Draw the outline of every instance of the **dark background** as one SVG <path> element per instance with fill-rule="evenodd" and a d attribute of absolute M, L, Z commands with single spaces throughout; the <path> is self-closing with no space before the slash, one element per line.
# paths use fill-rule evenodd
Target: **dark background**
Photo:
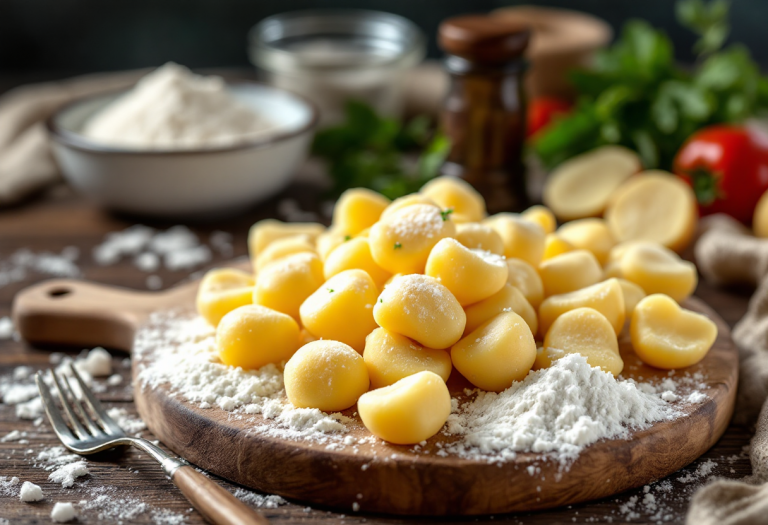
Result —
<path fill-rule="evenodd" d="M 641 17 L 666 30 L 674 40 L 678 58 L 685 62 L 692 60 L 690 49 L 695 36 L 675 22 L 674 0 L 530 0 L 523 2 L 496 0 L 239 0 L 0 0 L 0 75 L 28 76 L 36 72 L 46 72 L 45 76 L 155 66 L 170 60 L 192 67 L 248 66 L 246 35 L 251 26 L 268 15 L 289 10 L 325 7 L 352 7 L 376 9 L 397 13 L 415 21 L 429 37 L 431 57 L 440 56 L 433 40 L 440 20 L 459 13 L 488 11 L 501 6 L 520 3 L 560 6 L 596 14 L 618 29 L 628 18 Z M 747 45 L 764 69 L 768 68 L 768 0 L 733 0 L 731 10 L 732 32 L 730 41 L 739 40 Z"/>

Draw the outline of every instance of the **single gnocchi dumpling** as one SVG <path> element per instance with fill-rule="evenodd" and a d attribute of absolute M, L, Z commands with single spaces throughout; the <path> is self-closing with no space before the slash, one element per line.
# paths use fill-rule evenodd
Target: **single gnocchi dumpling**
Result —
<path fill-rule="evenodd" d="M 500 255 L 504 255 L 504 245 L 501 238 L 497 232 L 488 226 L 478 223 L 465 223 L 463 224 L 457 224 L 455 238 L 458 242 L 470 249 L 478 249 Z"/>
<path fill-rule="evenodd" d="M 369 381 L 367 369 L 361 355 L 352 348 L 341 342 L 329 340 L 319 340 L 307 344 L 300 348 L 286 364 L 284 372 L 284 380 L 287 397 L 294 406 L 300 408 L 315 408 L 325 412 L 336 412 L 352 407 L 369 388 Z"/>
<path fill-rule="evenodd" d="M 625 317 L 626 321 L 630 320 L 636 306 L 646 295 L 645 291 L 638 285 L 622 278 L 618 278 L 617 280 L 622 290 L 625 307 Z"/>
<path fill-rule="evenodd" d="M 333 228 L 330 228 L 319 235 L 316 240 L 316 253 L 320 256 L 321 260 L 325 261 L 329 255 L 335 248 L 352 239 L 352 235 L 345 234 Z"/>
<path fill-rule="evenodd" d="M 674 252 L 660 245 L 638 244 L 628 248 L 624 253 L 619 264 L 622 276 L 626 279 L 638 285 L 648 294 L 664 293 L 679 302 L 683 301 L 691 295 L 697 286 L 698 276 L 695 264 L 682 259 Z"/>
<path fill-rule="evenodd" d="M 363 188 L 353 188 L 345 191 L 339 198 L 334 208 L 332 224 L 334 229 L 349 235 L 354 236 L 370 227 L 379 220 L 382 213 L 390 203 L 389 199 L 377 192 Z"/>
<path fill-rule="evenodd" d="M 483 223 L 496 231 L 501 237 L 504 244 L 504 255 L 508 258 L 518 258 L 537 268 L 543 257 L 545 246 L 545 232 L 539 224 L 523 219 L 519 215 L 510 213 L 499 213 L 486 219 Z"/>
<path fill-rule="evenodd" d="M 543 349 L 537 356 L 536 364 L 537 368 L 546 368 L 551 366 L 552 362 L 568 354 L 579 354 L 585 357 L 589 365 L 600 368 L 604 371 L 618 376 L 623 369 L 624 364 L 619 352 L 617 336 L 610 322 L 599 312 L 591 308 L 578 308 L 560 315 L 554 322 L 546 334 Z"/>
<path fill-rule="evenodd" d="M 557 221 L 551 210 L 545 206 L 539 205 L 534 205 L 520 214 L 522 218 L 536 223 L 540 225 L 546 234 L 551 234 L 557 229 Z"/>
<path fill-rule="evenodd" d="M 426 264 L 425 274 L 436 279 L 442 284 L 447 287 L 462 306 L 472 304 L 487 298 L 499 291 L 507 283 L 508 271 L 506 263 L 502 256 L 478 250 L 470 250 L 451 237 L 438 242 L 432 250 Z"/>
<path fill-rule="evenodd" d="M 431 371 L 422 371 L 404 378 L 391 385 L 365 393 L 359 398 L 357 407 L 362 421 L 366 428 L 374 435 L 393 444 L 406 445 L 419 443 L 437 434 L 446 422 L 451 411 L 451 396 L 445 383 L 441 377 Z"/>
<path fill-rule="evenodd" d="M 471 222 L 480 222 L 486 215 L 485 202 L 481 194 L 468 183 L 456 177 L 444 176 L 433 179 L 421 188 L 420 193 L 434 200 L 442 209 L 451 211 L 453 220 L 458 223 Z"/>
<path fill-rule="evenodd" d="M 403 336 L 382 328 L 377 328 L 367 336 L 363 356 L 365 362 L 367 366 L 372 388 L 381 388 L 392 384 L 407 376 L 423 371 L 432 371 L 447 382 L 452 369 L 452 363 L 449 353 L 444 350 L 427 348 Z"/>
<path fill-rule="evenodd" d="M 523 380 L 533 366 L 536 356 L 536 346 L 533 335 L 524 319 L 514 312 L 503 312 L 480 326 L 458 342 L 451 349 L 452 362 L 458 371 L 474 385 L 484 390 L 499 392 L 511 386 L 513 382 Z"/>
<path fill-rule="evenodd" d="M 383 269 L 391 273 L 423 273 L 430 251 L 441 239 L 455 236 L 455 226 L 448 216 L 435 206 L 420 204 L 406 207 L 373 225 L 368 236 L 373 259 Z"/>
<path fill-rule="evenodd" d="M 344 242 L 331 252 L 325 260 L 324 269 L 326 280 L 337 274 L 345 270 L 356 269 L 364 270 L 373 280 L 377 287 L 381 287 L 391 278 L 392 274 L 380 267 L 373 259 L 370 248 L 369 239 L 362 237 L 358 237 Z"/>
<path fill-rule="evenodd" d="M 304 301 L 300 308 L 300 317 L 302 325 L 318 338 L 343 342 L 360 352 L 364 349 L 366 336 L 377 327 L 372 312 L 378 296 L 378 290 L 374 282 L 365 271 L 356 269 L 344 271 L 330 278 Z"/>
<path fill-rule="evenodd" d="M 537 310 L 544 298 L 544 290 L 542 281 L 537 271 L 534 267 L 522 260 L 514 258 L 507 258 L 508 276 L 508 283 L 518 289 L 533 307 Z"/>
<path fill-rule="evenodd" d="M 594 284 L 602 280 L 603 276 L 602 267 L 593 254 L 587 250 L 579 249 L 543 261 L 539 266 L 539 274 L 541 278 L 546 296 L 556 295 L 571 292 Z"/>
<path fill-rule="evenodd" d="M 321 286 L 325 280 L 324 276 L 323 265 L 318 256 L 312 253 L 299 253 L 285 257 L 266 266 L 257 276 L 253 296 L 254 303 L 285 313 L 298 320 L 299 316 L 299 308 L 306 298 Z"/>
<path fill-rule="evenodd" d="M 418 204 L 431 205 L 439 208 L 440 206 L 433 200 L 427 196 L 420 193 L 413 193 L 393 200 L 381 214 L 380 220 L 387 218 L 396 212 L 406 207 Z"/>
<path fill-rule="evenodd" d="M 464 335 L 468 334 L 490 319 L 503 312 L 515 312 L 525 320 L 533 334 L 537 334 L 538 326 L 537 313 L 520 291 L 513 286 L 507 283 L 500 291 L 488 298 L 465 308 L 467 319 Z"/>
<path fill-rule="evenodd" d="M 578 249 L 584 249 L 590 251 L 602 265 L 607 264 L 611 249 L 615 246 L 616 242 L 613 236 L 604 220 L 596 218 L 588 218 L 569 222 L 560 227 L 557 232 L 560 237 L 567 241 Z"/>
<path fill-rule="evenodd" d="M 257 273 L 269 264 L 282 258 L 297 253 L 316 253 L 315 245 L 306 234 L 277 239 L 271 243 L 259 253 L 255 260 L 254 267 Z"/>
<path fill-rule="evenodd" d="M 549 233 L 545 239 L 545 248 L 543 258 L 545 261 L 552 258 L 577 249 L 576 247 L 557 233 Z"/>
<path fill-rule="evenodd" d="M 277 364 L 290 358 L 299 347 L 299 327 L 295 320 L 289 316 L 263 306 L 251 304 L 234 309 L 225 315 L 219 323 L 216 332 L 216 345 L 220 359 L 224 364 L 245 369 L 257 369 L 269 364 Z"/>
<path fill-rule="evenodd" d="M 196 301 L 197 311 L 211 325 L 216 326 L 224 315 L 235 309 L 252 303 L 254 280 L 250 274 L 237 269 L 223 268 L 212 270 L 206 273 L 199 286 Z"/>
<path fill-rule="evenodd" d="M 625 308 L 623 294 L 621 287 L 616 279 L 610 279 L 569 293 L 551 296 L 544 300 L 539 308 L 539 329 L 541 334 L 546 334 L 554 321 L 561 315 L 568 311 L 583 307 L 593 308 L 606 317 L 613 327 L 616 334 L 621 332 L 625 319 Z"/>
<path fill-rule="evenodd" d="M 255 261 L 261 251 L 274 241 L 278 239 L 300 235 L 306 235 L 310 242 L 314 242 L 320 234 L 326 230 L 324 225 L 317 223 L 286 223 L 273 219 L 265 219 L 254 224 L 249 231 L 248 242 L 251 260 Z"/>
<path fill-rule="evenodd" d="M 682 308 L 671 298 L 662 294 L 654 294 L 646 297 L 638 303 L 633 313 L 630 325 L 630 332 L 633 348 L 638 357 L 646 364 L 663 369 L 677 369 L 691 366 L 702 360 L 713 345 L 717 337 L 718 329 L 714 322 L 705 316 Z"/>
<path fill-rule="evenodd" d="M 429 348 L 444 349 L 453 345 L 461 338 L 466 322 L 466 316 L 460 304 L 449 290 L 434 278 L 418 274 L 411 274 L 398 277 L 385 287 L 374 307 L 374 317 L 379 326 L 412 339 Z"/>

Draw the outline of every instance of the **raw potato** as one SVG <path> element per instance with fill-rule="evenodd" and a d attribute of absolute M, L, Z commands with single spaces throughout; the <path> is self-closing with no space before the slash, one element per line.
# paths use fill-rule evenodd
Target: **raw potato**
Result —
<path fill-rule="evenodd" d="M 697 286 L 698 276 L 695 264 L 680 258 L 676 253 L 659 245 L 638 244 L 630 247 L 624 252 L 619 264 L 622 276 L 626 279 L 638 285 L 648 294 L 662 293 L 670 296 L 678 302 L 682 302 L 691 295 Z"/>
<path fill-rule="evenodd" d="M 499 392 L 511 386 L 513 382 L 523 380 L 533 366 L 536 356 L 536 343 L 528 325 L 521 316 L 513 312 L 503 312 L 480 326 L 458 342 L 451 349 L 451 357 L 454 365 L 461 374 L 474 385 L 484 390 Z"/>
<path fill-rule="evenodd" d="M 366 340 L 363 358 L 367 366 L 372 388 L 381 388 L 392 384 L 403 378 L 422 371 L 431 371 L 447 381 L 453 368 L 449 353 L 444 350 L 426 348 L 405 337 L 382 328 L 378 328 L 369 334 Z"/>
<path fill-rule="evenodd" d="M 687 184 L 671 174 L 658 170 L 650 170 L 630 179 L 617 189 L 605 213 L 605 218 L 612 233 L 618 241 L 642 240 L 656 242 L 679 253 L 687 247 L 694 234 L 698 215 L 696 201 L 693 191 Z"/>
<path fill-rule="evenodd" d="M 507 258 L 508 276 L 508 283 L 518 289 L 523 295 L 533 308 L 537 309 L 544 298 L 544 291 L 543 284 L 539 275 L 534 267 L 522 260 L 514 258 Z"/>
<path fill-rule="evenodd" d="M 594 254 L 600 264 L 604 265 L 608 262 L 611 249 L 617 244 L 607 225 L 602 219 L 592 218 L 570 221 L 558 229 L 557 233 L 576 248 L 588 250 Z"/>
<path fill-rule="evenodd" d="M 299 346 L 299 327 L 295 320 L 287 315 L 259 305 L 246 305 L 231 311 L 222 318 L 216 330 L 216 344 L 220 359 L 224 364 L 245 369 L 257 369 L 272 363 L 279 363 L 290 358 Z"/>
<path fill-rule="evenodd" d="M 537 355 L 536 368 L 546 368 L 552 365 L 552 362 L 568 354 L 579 354 L 585 357 L 590 366 L 597 367 L 616 376 L 623 370 L 624 364 L 619 352 L 617 336 L 611 324 L 601 313 L 591 308 L 578 308 L 567 312 L 558 317 L 547 332 L 544 342 L 543 350 Z"/>
<path fill-rule="evenodd" d="M 576 247 L 557 233 L 549 233 L 545 239 L 545 249 L 543 257 L 544 261 L 571 251 L 575 250 Z"/>
<path fill-rule="evenodd" d="M 235 309 L 252 303 L 254 280 L 250 274 L 236 269 L 223 268 L 212 270 L 206 273 L 199 286 L 196 301 L 197 312 L 212 325 L 217 326 L 223 316 Z"/>
<path fill-rule="evenodd" d="M 355 236 L 378 221 L 382 213 L 390 203 L 389 199 L 377 192 L 363 188 L 353 188 L 345 191 L 339 198 L 334 208 L 332 221 L 334 229 L 347 235 Z"/>
<path fill-rule="evenodd" d="M 430 253 L 425 270 L 425 274 L 436 279 L 442 284 L 447 287 L 462 306 L 472 304 L 487 298 L 499 291 L 507 283 L 508 269 L 503 256 L 477 250 L 470 250 L 452 238 L 446 238 L 437 243 Z"/>
<path fill-rule="evenodd" d="M 311 253 L 297 253 L 283 258 L 268 265 L 258 274 L 253 294 L 253 302 L 287 314 L 297 320 L 299 319 L 299 309 L 304 300 L 322 285 L 325 280 L 323 270 L 323 265 L 318 256 Z"/>
<path fill-rule="evenodd" d="M 269 264 L 282 258 L 297 253 L 316 253 L 315 245 L 307 235 L 298 235 L 275 240 L 262 250 L 256 258 L 254 267 L 257 273 Z"/>
<path fill-rule="evenodd" d="M 518 289 L 507 283 L 499 292 L 484 300 L 467 307 L 465 311 L 467 319 L 464 335 L 468 334 L 490 319 L 503 312 L 515 312 L 525 320 L 533 334 L 537 334 L 538 326 L 537 312 Z"/>
<path fill-rule="evenodd" d="M 390 284 L 385 287 L 374 308 L 374 317 L 379 326 L 412 339 L 429 348 L 444 349 L 453 345 L 461 338 L 466 324 L 466 316 L 461 306 L 449 290 L 434 278 L 418 274 L 411 274 L 394 278 Z"/>
<path fill-rule="evenodd" d="M 716 340 L 718 331 L 714 322 L 705 316 L 682 308 L 671 298 L 662 294 L 654 294 L 645 298 L 636 306 L 631 320 L 630 331 L 634 351 L 643 362 L 652 366 L 663 369 L 676 369 L 691 366 L 702 360 Z"/>
<path fill-rule="evenodd" d="M 764 238 L 768 238 L 768 191 L 762 195 L 757 204 L 754 212 L 752 225 L 754 232 L 757 237 Z"/>
<path fill-rule="evenodd" d="M 539 330 L 540 334 L 546 334 L 550 327 L 559 316 L 576 308 L 587 307 L 595 309 L 607 318 L 613 327 L 616 334 L 621 333 L 625 319 L 625 308 L 622 290 L 620 285 L 616 279 L 610 279 L 570 293 L 552 296 L 543 301 L 539 309 Z"/>
<path fill-rule="evenodd" d="M 349 346 L 337 341 L 321 340 L 303 345 L 285 365 L 284 380 L 287 397 L 292 404 L 299 408 L 315 408 L 325 412 L 336 412 L 352 407 L 369 388 L 369 381 L 367 369 L 361 355 Z"/>
<path fill-rule="evenodd" d="M 440 206 L 432 199 L 425 195 L 419 193 L 415 193 L 400 197 L 391 202 L 381 214 L 380 221 L 390 216 L 395 212 L 405 207 L 417 204 L 425 204 L 434 206 L 439 208 Z"/>
<path fill-rule="evenodd" d="M 485 201 L 482 196 L 469 184 L 463 180 L 455 177 L 444 176 L 433 179 L 421 188 L 420 193 L 432 199 L 444 210 L 452 210 L 451 218 L 455 223 L 474 222 L 480 222 L 486 215 Z"/>
<path fill-rule="evenodd" d="M 312 243 L 327 229 L 320 223 L 286 223 L 273 219 L 265 219 L 254 224 L 249 231 L 248 242 L 251 260 L 255 261 L 260 252 L 275 240 L 298 235 L 306 235 Z"/>
<path fill-rule="evenodd" d="M 404 207 L 372 226 L 369 236 L 370 247 L 374 261 L 385 270 L 393 274 L 423 273 L 430 252 L 437 242 L 446 237 L 453 237 L 456 231 L 454 223 L 435 206 L 420 204 Z"/>
<path fill-rule="evenodd" d="M 520 214 L 522 218 L 536 223 L 540 225 L 546 234 L 551 234 L 557 229 L 557 222 L 555 217 L 551 210 L 545 206 L 539 205 L 534 205 Z"/>
<path fill-rule="evenodd" d="M 539 274 L 542 280 L 546 297 L 570 292 L 595 284 L 603 279 L 603 271 L 600 264 L 592 253 L 586 250 L 575 250 L 544 261 L 539 266 Z"/>
<path fill-rule="evenodd" d="M 371 254 L 369 239 L 362 237 L 358 237 L 342 243 L 331 252 L 325 260 L 324 267 L 325 278 L 327 279 L 345 270 L 356 269 L 364 270 L 373 280 L 377 287 L 382 287 L 386 281 L 390 279 L 392 274 L 386 271 L 376 264 Z"/>
<path fill-rule="evenodd" d="M 646 295 L 645 291 L 638 285 L 622 278 L 618 278 L 617 281 L 621 287 L 625 306 L 625 322 L 630 320 L 636 306 Z"/>
<path fill-rule="evenodd" d="M 562 163 L 551 173 L 546 182 L 543 195 L 544 202 L 561 221 L 565 221 L 600 216 L 605 209 L 614 191 L 628 178 L 641 170 L 641 162 L 634 152 L 619 146 L 605 146 L 572 158 Z"/>
<path fill-rule="evenodd" d="M 354 269 L 344 271 L 332 277 L 321 286 L 300 305 L 300 316 L 302 325 L 318 338 L 343 342 L 359 352 L 363 351 L 366 337 L 377 327 L 373 317 L 373 308 L 378 296 L 378 289 L 369 275 L 364 270 Z"/>
<path fill-rule="evenodd" d="M 451 412 L 451 396 L 445 383 L 440 376 L 429 371 L 424 371 L 406 377 L 391 385 L 365 393 L 359 398 L 357 408 L 363 423 L 370 432 L 379 438 L 394 444 L 407 445 L 419 443 L 432 437 L 441 430 Z"/>
<path fill-rule="evenodd" d="M 504 255 L 508 258 L 519 258 L 535 267 L 540 263 L 543 257 L 545 245 L 545 232 L 540 225 L 524 219 L 518 215 L 510 213 L 499 213 L 486 219 L 483 224 L 491 227 L 500 235 L 504 244 Z"/>
<path fill-rule="evenodd" d="M 456 224 L 456 230 L 455 239 L 463 245 L 471 249 L 478 249 L 500 255 L 504 255 L 504 245 L 502 240 L 498 233 L 488 226 L 478 223 Z"/>

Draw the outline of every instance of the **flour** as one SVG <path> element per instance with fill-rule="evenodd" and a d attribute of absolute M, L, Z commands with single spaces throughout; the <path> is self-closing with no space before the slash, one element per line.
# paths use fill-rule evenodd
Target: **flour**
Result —
<path fill-rule="evenodd" d="M 99 522 L 106 522 L 119 524 L 136 521 L 141 515 L 149 515 L 152 523 L 163 525 L 180 525 L 186 521 L 184 515 L 167 509 L 159 509 L 135 497 L 126 494 L 126 489 L 107 485 L 94 487 L 88 489 L 89 500 L 81 501 L 79 506 L 84 510 L 93 511 Z"/>
<path fill-rule="evenodd" d="M 107 410 L 107 414 L 128 434 L 131 435 L 139 433 L 147 428 L 145 423 L 140 419 L 134 418 L 123 408 L 114 407 Z"/>
<path fill-rule="evenodd" d="M 193 74 L 188 68 L 172 63 L 168 63 L 141 79 L 133 89 L 110 104 L 87 121 L 82 132 L 88 138 L 107 145 L 131 149 L 193 149 L 234 145 L 264 136 L 275 129 L 275 125 L 241 102 L 230 93 L 223 79 L 217 76 L 201 76 Z"/>
<path fill-rule="evenodd" d="M 68 522 L 76 518 L 76 512 L 72 503 L 66 502 L 56 502 L 53 508 L 51 514 L 52 521 L 61 523 Z"/>
<path fill-rule="evenodd" d="M 284 498 L 276 495 L 266 495 L 260 494 L 241 488 L 237 488 L 233 493 L 235 497 L 248 504 L 256 507 L 272 509 L 277 508 L 288 503 Z"/>
<path fill-rule="evenodd" d="M 40 501 L 44 498 L 43 493 L 41 487 L 37 485 L 27 481 L 26 481 L 21 485 L 19 497 L 22 502 L 33 502 Z M 13 478 L 16 479 L 18 483 L 18 478 Z"/>
<path fill-rule="evenodd" d="M 73 486 L 76 478 L 84 476 L 89 473 L 85 460 L 80 460 L 62 466 L 58 468 L 49 475 L 49 481 L 56 483 L 60 483 L 65 489 Z"/>
<path fill-rule="evenodd" d="M 78 277 L 82 274 L 75 262 L 79 256 L 78 250 L 74 247 L 66 247 L 58 254 L 50 252 L 35 253 L 27 249 L 19 249 L 6 259 L 0 261 L 0 287 L 25 280 L 31 273 L 63 277 Z M 3 321 L 2 327 L 6 334 L 9 327 L 8 321 Z"/>
<path fill-rule="evenodd" d="M 602 439 L 628 437 L 630 429 L 642 429 L 657 421 L 672 419 L 682 414 L 659 397 L 640 391 L 633 383 L 617 380 L 610 374 L 588 365 L 584 356 L 572 354 L 559 359 L 550 368 L 532 372 L 522 381 L 516 383 L 502 393 L 479 392 L 474 399 L 457 405 L 448 420 L 445 432 L 450 435 L 461 436 L 462 440 L 447 447 L 448 451 L 466 457 L 491 457 L 514 458 L 517 452 L 533 452 L 549 454 L 563 465 L 573 461 L 585 447 Z"/>
<path fill-rule="evenodd" d="M 5 316 L 5 317 L 0 318 L 0 340 L 7 339 L 12 339 L 14 332 L 14 328 L 13 323 L 10 317 Z"/>
<path fill-rule="evenodd" d="M 88 352 L 85 357 L 76 361 L 75 365 L 79 373 L 85 371 L 92 377 L 107 376 L 111 375 L 112 371 L 111 356 L 104 348 L 96 347 Z"/>

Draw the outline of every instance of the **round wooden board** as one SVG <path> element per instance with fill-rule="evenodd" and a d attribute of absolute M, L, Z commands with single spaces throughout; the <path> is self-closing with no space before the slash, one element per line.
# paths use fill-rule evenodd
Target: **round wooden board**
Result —
<path fill-rule="evenodd" d="M 254 489 L 313 504 L 329 506 L 348 511 L 359 505 L 359 511 L 414 515 L 481 515 L 543 509 L 606 497 L 669 475 L 698 458 L 718 440 L 731 420 L 738 377 L 738 356 L 727 325 L 705 304 L 694 298 L 685 305 L 714 319 L 720 332 L 712 349 L 700 363 L 674 375 L 701 373 L 707 400 L 698 404 L 679 404 L 684 416 L 655 424 L 644 430 L 631 432 L 628 439 L 602 440 L 586 448 L 567 469 L 539 454 L 519 454 L 513 461 L 497 462 L 438 456 L 438 443 L 448 443 L 453 439 L 439 433 L 420 450 L 378 441 L 334 448 L 314 441 L 298 441 L 268 436 L 253 427 L 276 424 L 258 415 L 240 416 L 217 408 L 202 409 L 177 397 L 164 386 L 152 389 L 135 384 L 134 393 L 138 411 L 152 432 L 170 449 L 208 471 Z M 150 310 L 174 306 L 189 308 L 195 289 L 194 283 L 160 294 L 136 293 L 68 281 L 55 281 L 34 287 L 19 295 L 13 309 L 17 327 L 24 337 L 36 342 L 84 343 L 90 328 L 99 330 L 103 337 L 118 333 L 111 341 L 92 341 L 88 343 L 128 347 L 125 334 L 141 327 Z M 623 375 L 641 381 L 661 382 L 669 373 L 641 364 L 625 337 L 620 345 L 625 364 Z M 348 434 L 357 439 L 370 436 L 351 409 L 343 413 L 356 420 Z M 458 396 L 468 384 L 454 371 L 448 387 Z M 150 352 L 134 358 L 134 371 L 150 363 Z"/>

